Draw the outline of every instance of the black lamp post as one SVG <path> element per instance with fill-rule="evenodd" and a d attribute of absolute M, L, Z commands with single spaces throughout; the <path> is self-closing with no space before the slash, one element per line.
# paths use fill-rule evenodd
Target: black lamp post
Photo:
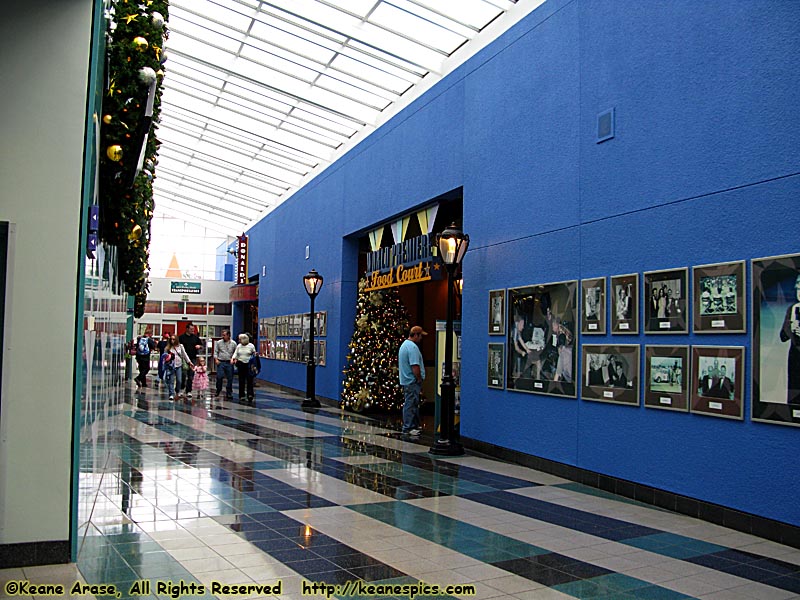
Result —
<path fill-rule="evenodd" d="M 315 369 L 316 363 L 314 353 L 315 314 L 314 305 L 315 299 L 321 289 L 323 282 L 323 277 L 313 269 L 303 277 L 303 281 L 305 289 L 310 299 L 310 317 L 309 342 L 307 360 L 307 373 L 306 396 L 301 405 L 303 408 L 318 408 L 321 406 L 316 397 L 315 388 Z"/>
<path fill-rule="evenodd" d="M 453 316 L 455 311 L 454 290 L 456 272 L 469 245 L 469 236 L 464 234 L 454 223 L 437 236 L 436 241 L 440 257 L 446 268 L 448 276 L 447 289 L 447 310 L 444 371 L 441 387 L 440 428 L 437 438 L 429 452 L 434 455 L 451 456 L 459 456 L 464 454 L 463 448 L 454 435 L 455 387 L 452 371 L 453 335 Z"/>

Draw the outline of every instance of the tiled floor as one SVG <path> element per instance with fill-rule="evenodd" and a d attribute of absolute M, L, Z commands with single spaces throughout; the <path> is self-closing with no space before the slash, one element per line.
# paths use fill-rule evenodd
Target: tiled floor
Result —
<path fill-rule="evenodd" d="M 153 392 L 137 395 L 110 419 L 110 434 L 82 444 L 81 504 L 82 542 L 77 566 L 88 583 L 116 583 L 122 598 L 136 596 L 135 581 L 149 580 L 151 588 L 139 586 L 139 598 L 168 597 L 176 589 L 156 589 L 157 582 L 205 584 L 205 596 L 235 597 L 230 589 L 211 594 L 211 583 L 281 585 L 279 598 L 301 599 L 303 581 L 340 585 L 330 597 L 375 597 L 385 589 L 353 589 L 357 580 L 376 585 L 425 583 L 442 586 L 473 586 L 474 596 L 459 590 L 438 597 L 468 597 L 499 599 L 599 598 L 640 599 L 700 598 L 710 600 L 800 598 L 800 551 L 645 505 L 526 468 L 471 455 L 436 461 L 427 454 L 431 439 L 409 440 L 369 419 L 327 407 L 314 414 L 301 412 L 298 397 L 260 389 L 255 408 L 224 402 L 169 403 Z M 278 590 L 262 588 L 236 598 L 275 597 Z M 0 571 L 0 579 L 23 578 L 19 570 Z M 383 597 L 409 598 L 404 590 Z"/>

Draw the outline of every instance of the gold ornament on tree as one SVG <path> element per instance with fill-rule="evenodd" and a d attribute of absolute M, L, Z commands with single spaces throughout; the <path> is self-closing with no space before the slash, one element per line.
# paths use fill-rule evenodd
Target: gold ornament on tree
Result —
<path fill-rule="evenodd" d="M 122 159 L 123 154 L 123 150 L 121 146 L 117 144 L 108 147 L 106 153 L 108 158 L 113 161 L 118 161 Z"/>
<path fill-rule="evenodd" d="M 136 224 L 132 229 L 128 236 L 129 240 L 138 240 L 142 235 L 142 229 L 140 225 Z"/>
<path fill-rule="evenodd" d="M 382 306 L 383 302 L 383 295 L 378 292 L 372 292 L 369 297 L 370 303 L 377 307 Z"/>
<path fill-rule="evenodd" d="M 113 118 L 111 115 L 105 114 L 102 119 L 104 124 L 111 124 L 113 120 Z"/>
<path fill-rule="evenodd" d="M 137 51 L 142 52 L 146 51 L 149 46 L 147 39 L 141 36 L 136 36 L 133 41 L 133 46 Z"/>
<path fill-rule="evenodd" d="M 367 315 L 363 315 L 357 320 L 356 324 L 359 329 L 363 330 L 368 328 L 369 327 L 369 323 Z"/>

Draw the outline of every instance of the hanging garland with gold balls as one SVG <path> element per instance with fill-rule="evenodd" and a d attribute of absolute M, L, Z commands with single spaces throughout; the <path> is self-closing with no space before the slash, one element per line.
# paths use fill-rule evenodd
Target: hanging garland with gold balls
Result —
<path fill-rule="evenodd" d="M 143 313 L 147 290 L 150 235 L 154 205 L 152 184 L 155 174 L 159 142 L 155 134 L 159 117 L 166 54 L 164 48 L 167 37 L 168 2 L 164 0 L 113 0 L 108 14 L 106 90 L 104 94 L 99 165 L 100 238 L 105 242 L 118 247 L 118 275 L 127 293 L 136 296 L 134 311 Z M 146 114 L 150 89 L 155 81 L 155 88 L 151 118 Z"/>
<path fill-rule="evenodd" d="M 366 292 L 366 279 L 359 281 L 359 289 L 354 331 L 349 347 L 348 362 L 345 368 L 341 404 L 344 408 L 358 412 L 374 408 L 392 411 L 399 410 L 403 403 L 402 389 L 399 384 L 398 351 L 405 338 L 409 325 L 408 315 L 396 288 Z"/>

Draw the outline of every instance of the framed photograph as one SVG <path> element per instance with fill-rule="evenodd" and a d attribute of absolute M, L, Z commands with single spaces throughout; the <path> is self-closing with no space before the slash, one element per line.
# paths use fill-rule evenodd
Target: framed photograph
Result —
<path fill-rule="evenodd" d="M 327 336 L 327 311 L 315 312 L 315 336 Z"/>
<path fill-rule="evenodd" d="M 745 261 L 732 262 L 692 267 L 693 291 L 693 332 L 698 333 L 741 333 L 746 331 Z"/>
<path fill-rule="evenodd" d="M 680 411 L 689 411 L 689 393 L 690 371 L 689 346 L 673 346 L 645 345 L 644 403 L 646 407 Z"/>
<path fill-rule="evenodd" d="M 645 301 L 644 328 L 645 333 L 688 333 L 688 268 L 683 268 L 676 269 L 645 272 L 643 276 Z"/>
<path fill-rule="evenodd" d="M 326 366 L 326 340 L 321 340 L 315 343 L 316 359 L 316 364 L 319 366 Z"/>
<path fill-rule="evenodd" d="M 577 369 L 577 358 L 575 350 L 577 342 L 577 280 L 508 289 L 509 320 L 507 341 L 508 345 L 506 389 L 575 398 L 577 390 L 574 375 Z"/>
<path fill-rule="evenodd" d="M 692 346 L 692 365 L 691 369 L 692 383 L 690 412 L 742 420 L 743 413 L 744 347 Z"/>
<path fill-rule="evenodd" d="M 490 335 L 504 335 L 506 330 L 505 325 L 505 289 L 491 290 L 489 293 L 489 327 L 488 331 Z"/>
<path fill-rule="evenodd" d="M 581 298 L 583 310 L 581 316 L 581 334 L 606 334 L 606 277 L 592 279 L 585 279 L 581 281 Z"/>
<path fill-rule="evenodd" d="M 625 404 L 639 406 L 639 376 L 640 346 L 636 344 L 598 345 L 584 345 L 582 347 L 583 356 L 584 376 L 581 397 L 585 400 Z"/>
<path fill-rule="evenodd" d="M 800 425 L 800 254 L 796 254 L 752 260 L 752 350 L 753 354 L 751 419 L 757 421 L 790 425 Z"/>
<path fill-rule="evenodd" d="M 636 273 L 611 277 L 611 334 L 638 334 L 639 328 L 638 318 L 639 310 L 638 292 L 639 288 L 639 275 Z"/>
<path fill-rule="evenodd" d="M 505 347 L 503 343 L 488 343 L 488 350 L 487 383 L 489 388 L 504 389 L 504 383 Z"/>
<path fill-rule="evenodd" d="M 297 337 L 301 337 L 303 333 L 303 322 L 304 314 L 293 314 L 292 317 L 292 330 L 291 335 Z"/>

